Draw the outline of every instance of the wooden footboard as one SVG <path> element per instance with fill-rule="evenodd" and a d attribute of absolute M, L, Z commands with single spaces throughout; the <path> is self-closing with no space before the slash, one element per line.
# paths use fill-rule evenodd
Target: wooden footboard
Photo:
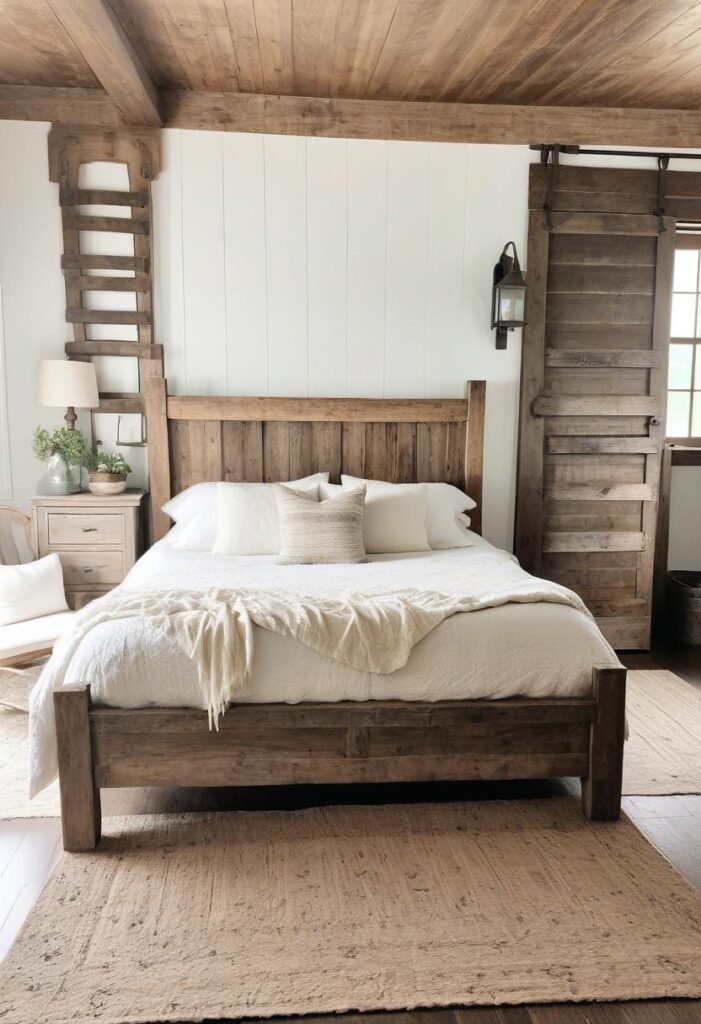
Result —
<path fill-rule="evenodd" d="M 523 779 L 575 776 L 582 777 L 584 813 L 594 820 L 614 820 L 620 812 L 625 706 L 625 669 L 595 667 L 592 699 L 515 699 L 426 703 L 394 701 L 322 704 L 233 705 L 219 723 L 219 731 L 209 731 L 206 713 L 190 709 L 114 709 L 91 706 L 88 684 L 61 688 L 54 693 L 59 763 L 64 849 L 72 851 L 93 850 L 100 837 L 100 789 L 113 787 L 168 786 L 240 786 L 318 783 Z"/>

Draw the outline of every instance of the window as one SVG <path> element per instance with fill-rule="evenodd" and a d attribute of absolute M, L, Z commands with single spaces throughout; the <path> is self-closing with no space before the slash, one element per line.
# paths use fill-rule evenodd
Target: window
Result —
<path fill-rule="evenodd" d="M 676 249 L 675 254 L 668 385 L 668 400 L 666 433 L 668 437 L 676 438 L 701 437 L 701 254 L 698 249 Z"/>

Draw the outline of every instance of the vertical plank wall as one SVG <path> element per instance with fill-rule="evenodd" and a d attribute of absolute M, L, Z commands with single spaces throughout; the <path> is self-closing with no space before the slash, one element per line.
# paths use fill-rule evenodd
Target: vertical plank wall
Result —
<path fill-rule="evenodd" d="M 507 352 L 497 352 L 489 325 L 492 268 L 505 242 L 513 238 L 525 253 L 529 151 L 525 147 L 477 146 L 285 137 L 167 130 L 163 133 L 162 174 L 154 184 L 155 318 L 157 339 L 164 344 L 166 373 L 172 393 L 382 397 L 460 397 L 468 378 L 484 378 L 488 381 L 484 532 L 488 539 L 509 549 L 512 545 L 520 341 L 518 331 L 511 335 Z"/>

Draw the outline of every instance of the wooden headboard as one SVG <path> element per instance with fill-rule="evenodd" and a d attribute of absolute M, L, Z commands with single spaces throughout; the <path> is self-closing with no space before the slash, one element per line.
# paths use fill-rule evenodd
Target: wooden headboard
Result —
<path fill-rule="evenodd" d="M 199 481 L 285 481 L 328 470 L 333 483 L 343 474 L 397 482 L 443 481 L 465 489 L 478 504 L 471 514 L 473 531 L 481 532 L 485 391 L 485 381 L 469 381 L 465 399 L 385 399 L 169 396 L 165 379 L 153 376 L 145 381 L 147 431 L 151 501 L 151 534 L 154 541 L 165 536 L 171 521 L 159 510 L 172 495 Z"/>

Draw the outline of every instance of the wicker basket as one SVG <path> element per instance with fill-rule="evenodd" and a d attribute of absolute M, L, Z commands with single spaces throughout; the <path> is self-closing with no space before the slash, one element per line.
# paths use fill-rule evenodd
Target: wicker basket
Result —
<path fill-rule="evenodd" d="M 673 571 L 667 573 L 668 591 L 668 619 L 671 633 L 678 642 L 694 645 L 701 645 L 701 571 Z"/>

